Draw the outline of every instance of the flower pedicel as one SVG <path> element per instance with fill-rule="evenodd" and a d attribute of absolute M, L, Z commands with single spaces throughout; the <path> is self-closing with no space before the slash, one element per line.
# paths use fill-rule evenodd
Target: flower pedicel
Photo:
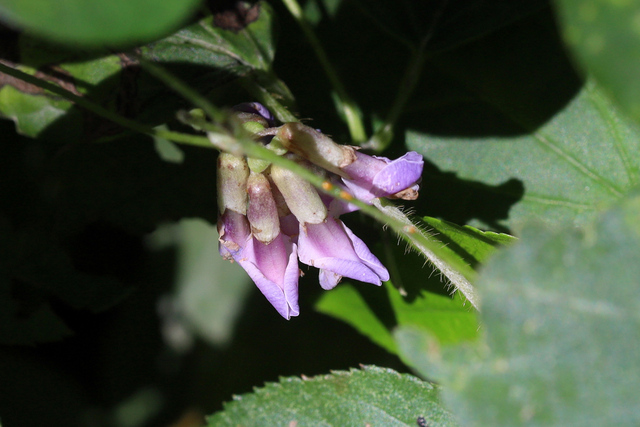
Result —
<path fill-rule="evenodd" d="M 288 170 L 264 161 L 220 153 L 217 166 L 220 255 L 241 265 L 275 309 L 286 319 L 299 314 L 298 296 L 299 262 L 319 268 L 319 282 L 323 289 L 332 289 L 345 277 L 377 285 L 389 279 L 389 272 L 361 240 L 339 219 L 339 215 L 357 210 L 353 204 L 317 192 L 311 184 Z M 270 132 L 259 132 L 276 136 L 263 136 L 258 139 L 280 155 L 286 156 L 353 194 L 357 198 L 367 203 L 378 197 L 388 197 L 412 200 L 418 196 L 418 184 L 423 168 L 423 156 L 413 151 L 395 160 L 359 153 L 354 147 L 337 144 L 324 134 L 300 123 L 287 123 L 275 129 L 275 119 L 265 107 L 257 103 L 244 103 L 233 108 L 239 118 L 253 133 L 271 127 Z"/>

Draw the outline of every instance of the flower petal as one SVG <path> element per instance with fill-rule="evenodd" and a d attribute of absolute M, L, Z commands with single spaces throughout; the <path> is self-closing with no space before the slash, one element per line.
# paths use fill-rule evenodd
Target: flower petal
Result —
<path fill-rule="evenodd" d="M 409 152 L 386 165 L 380 172 L 376 174 L 372 182 L 373 188 L 382 192 L 377 196 L 385 196 L 397 193 L 414 185 L 420 179 L 424 165 L 423 156 L 416 152 Z"/>
<path fill-rule="evenodd" d="M 328 290 L 333 289 L 339 283 L 343 276 L 324 269 L 319 269 L 319 281 L 320 285 L 323 289 Z"/>
<path fill-rule="evenodd" d="M 363 263 L 364 263 L 379 277 L 381 281 L 388 281 L 390 278 L 388 271 L 375 255 L 373 255 L 365 243 L 358 237 L 347 227 L 343 224 L 345 231 L 351 240 L 356 253 Z"/>
<path fill-rule="evenodd" d="M 254 238 L 250 239 L 245 247 L 234 256 L 235 260 L 242 266 L 266 298 L 283 317 L 288 319 L 299 314 L 298 297 L 298 284 L 299 272 L 297 260 L 297 246 L 281 235 L 267 245 Z"/>
<path fill-rule="evenodd" d="M 388 280 L 388 272 L 380 262 L 368 249 L 364 243 L 356 236 L 340 221 L 334 218 L 328 218 L 324 224 L 305 224 L 301 229 L 298 242 L 299 246 L 299 257 L 301 262 L 331 272 L 335 275 L 343 276 L 369 283 L 380 285 L 382 280 Z M 333 287 L 339 279 L 328 277 L 326 273 L 322 273 L 321 284 L 325 289 Z"/>
<path fill-rule="evenodd" d="M 374 198 L 394 195 L 414 186 L 421 176 L 424 162 L 422 156 L 416 152 L 410 152 L 397 159 L 392 161 L 384 157 L 373 157 L 357 152 L 357 160 L 344 169 L 349 175 L 351 179 L 343 178 L 343 182 L 356 198 L 368 203 Z M 417 188 L 415 188 L 410 197 L 413 198 L 417 197 Z"/>
<path fill-rule="evenodd" d="M 225 259 L 237 252 L 245 246 L 250 237 L 250 227 L 246 217 L 239 213 L 230 209 L 226 209 L 218 221 L 218 228 L 220 248 L 220 253 Z"/>

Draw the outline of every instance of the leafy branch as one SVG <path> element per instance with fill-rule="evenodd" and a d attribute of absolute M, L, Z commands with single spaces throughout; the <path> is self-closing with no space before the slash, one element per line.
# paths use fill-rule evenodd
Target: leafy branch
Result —
<path fill-rule="evenodd" d="M 234 123 L 229 120 L 229 116 L 183 82 L 159 66 L 146 60 L 141 60 L 141 64 L 148 72 L 196 106 L 202 109 L 210 118 L 211 122 L 201 123 L 209 133 L 209 138 L 185 133 L 153 129 L 123 117 L 96 104 L 86 98 L 78 96 L 60 87 L 0 63 L 0 70 L 65 98 L 96 114 L 134 131 L 167 139 L 174 142 L 211 148 L 215 148 L 265 160 L 288 169 L 307 180 L 319 190 L 333 197 L 344 199 L 357 206 L 366 214 L 392 229 L 443 273 L 454 287 L 462 292 L 471 303 L 477 307 L 477 298 L 470 282 L 475 276 L 475 271 L 465 263 L 443 244 L 427 235 L 398 209 L 378 201 L 374 207 L 358 200 L 343 190 L 334 186 L 330 186 L 319 176 L 290 160 L 286 159 L 255 143 L 249 134 L 238 126 L 228 126 Z M 211 140 L 218 141 L 212 144 Z"/>

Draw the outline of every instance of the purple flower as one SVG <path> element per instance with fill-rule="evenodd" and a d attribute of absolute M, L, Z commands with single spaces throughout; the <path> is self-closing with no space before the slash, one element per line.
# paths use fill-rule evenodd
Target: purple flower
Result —
<path fill-rule="evenodd" d="M 342 277 L 346 277 L 375 285 L 381 285 L 382 281 L 389 281 L 389 274 L 387 270 L 381 263 L 369 250 L 364 242 L 360 239 L 338 219 L 329 216 L 323 224 L 300 224 L 300 231 L 298 239 L 299 249 L 298 256 L 303 263 L 320 269 L 320 284 L 322 288 L 328 290 L 333 288 L 338 284 Z"/>
<path fill-rule="evenodd" d="M 260 290 L 282 316 L 288 319 L 299 314 L 298 297 L 298 284 L 299 272 L 297 258 L 297 246 L 289 237 L 282 234 L 280 228 L 277 207 L 267 178 L 262 174 L 249 171 L 246 160 L 223 152 L 218 159 L 218 201 L 221 212 L 218 227 L 221 255 L 225 258 L 234 260 L 246 271 Z"/>
<path fill-rule="evenodd" d="M 246 217 L 231 210 L 226 210 L 219 220 L 218 229 L 220 237 L 220 254 L 225 258 L 234 260 L 245 270 L 265 297 L 284 318 L 288 319 L 299 314 L 298 295 L 298 284 L 299 272 L 297 258 L 297 246 L 289 237 L 279 233 L 270 243 L 266 244 L 257 239 L 251 232 L 249 223 Z"/>
<path fill-rule="evenodd" d="M 238 263 L 249 275 L 274 308 L 286 319 L 299 314 L 298 295 L 298 258 L 302 263 L 319 268 L 320 287 L 328 290 L 334 288 L 343 277 L 377 285 L 390 279 L 388 271 L 366 246 L 338 217 L 342 214 L 357 210 L 354 205 L 318 192 L 311 184 L 288 170 L 268 162 L 221 153 L 218 163 L 218 203 L 220 214 L 218 226 L 221 255 Z M 423 165 L 422 157 L 418 153 L 410 152 L 395 160 L 363 154 L 353 147 L 337 144 L 317 130 L 298 123 L 287 123 L 267 134 L 274 139 L 267 147 L 324 177 L 332 183 L 348 190 L 357 198 L 367 203 L 378 197 L 387 197 L 411 200 L 416 198 Z M 260 129 L 274 126 L 274 118 L 265 107 L 257 103 L 248 103 L 233 107 L 244 127 L 255 135 L 264 135 Z M 256 139 L 266 144 L 266 139 Z"/>
<path fill-rule="evenodd" d="M 416 152 L 409 152 L 394 161 L 384 157 L 370 156 L 356 151 L 356 161 L 342 168 L 349 178 L 343 178 L 343 182 L 356 198 L 369 202 L 374 198 L 381 197 L 391 197 L 412 200 L 416 199 L 418 195 L 418 187 L 417 183 L 420 179 L 424 163 L 422 156 Z"/>
<path fill-rule="evenodd" d="M 410 152 L 393 161 L 387 158 L 366 155 L 358 151 L 353 147 L 337 144 L 328 137 L 314 129 L 299 123 L 288 123 L 280 127 L 276 135 L 277 139 L 283 146 L 314 164 L 343 178 L 345 185 L 353 192 L 355 197 L 368 203 L 375 197 L 390 197 L 408 200 L 416 199 L 418 195 L 418 182 L 422 174 L 423 164 L 422 156 L 416 152 Z"/>
<path fill-rule="evenodd" d="M 281 233 L 272 242 L 267 245 L 254 238 L 248 240 L 241 253 L 237 254 L 234 258 L 249 275 L 259 289 L 276 310 L 287 320 L 291 317 L 299 315 L 298 294 L 298 283 L 299 275 L 297 246 Z"/>

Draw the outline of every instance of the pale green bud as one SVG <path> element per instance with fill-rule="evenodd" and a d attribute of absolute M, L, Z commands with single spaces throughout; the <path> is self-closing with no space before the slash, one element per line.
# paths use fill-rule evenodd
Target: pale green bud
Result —
<path fill-rule="evenodd" d="M 306 180 L 287 169 L 274 165 L 271 166 L 271 177 L 280 192 L 284 198 L 289 209 L 296 217 L 300 223 L 320 224 L 327 218 L 327 209 L 314 187 Z"/>
<path fill-rule="evenodd" d="M 221 153 L 218 158 L 217 167 L 217 183 L 218 207 L 221 215 L 227 208 L 246 216 L 247 208 L 247 180 L 249 176 L 249 169 L 246 160 L 242 157 L 226 153 Z"/>
<path fill-rule="evenodd" d="M 278 213 L 275 200 L 272 194 L 270 185 L 268 180 L 263 174 L 251 172 L 248 179 L 247 186 L 247 190 L 249 198 L 247 217 L 251 226 L 252 233 L 256 239 L 263 243 L 267 244 L 274 240 L 280 233 L 280 229 Z"/>
<path fill-rule="evenodd" d="M 319 132 L 312 128 L 296 122 L 287 123 L 280 127 L 276 136 L 277 140 L 286 148 L 290 151 L 325 169 L 342 176 L 347 176 L 341 169 L 354 162 L 356 158 L 354 148 L 349 146 L 337 144 L 327 136 Z"/>

